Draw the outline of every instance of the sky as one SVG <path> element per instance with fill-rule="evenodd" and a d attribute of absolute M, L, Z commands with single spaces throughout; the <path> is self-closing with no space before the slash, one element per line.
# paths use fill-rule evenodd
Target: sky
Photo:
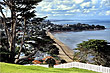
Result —
<path fill-rule="evenodd" d="M 40 2 L 36 9 L 37 13 L 36 13 L 38 17 L 41 17 L 48 16 L 48 19 L 60 19 L 58 20 L 65 19 L 65 20 L 68 19 L 66 20 L 73 19 L 95 19 L 106 20 L 110 20 L 110 0 L 42 0 L 44 1 Z"/>

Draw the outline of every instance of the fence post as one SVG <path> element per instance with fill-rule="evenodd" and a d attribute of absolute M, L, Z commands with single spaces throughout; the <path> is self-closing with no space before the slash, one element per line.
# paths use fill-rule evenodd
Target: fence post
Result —
<path fill-rule="evenodd" d="M 102 65 L 100 65 L 100 72 L 102 72 Z"/>
<path fill-rule="evenodd" d="M 108 70 L 108 73 L 110 73 L 110 67 Z"/>

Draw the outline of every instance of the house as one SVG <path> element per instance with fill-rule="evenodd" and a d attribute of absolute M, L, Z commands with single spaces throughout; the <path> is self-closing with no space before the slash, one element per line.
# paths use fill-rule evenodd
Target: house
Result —
<path fill-rule="evenodd" d="M 36 64 L 40 64 L 43 63 L 37 60 L 33 60 L 35 61 L 32 61 L 32 63 Z"/>

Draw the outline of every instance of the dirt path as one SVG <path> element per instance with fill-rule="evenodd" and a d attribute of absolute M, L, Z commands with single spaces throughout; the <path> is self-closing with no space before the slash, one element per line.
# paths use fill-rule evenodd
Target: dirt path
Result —
<path fill-rule="evenodd" d="M 71 49 L 60 41 L 55 38 L 50 32 L 47 32 L 47 35 L 51 37 L 50 38 L 54 40 L 56 43 L 55 45 L 59 48 L 59 55 L 58 56 L 62 59 L 63 59 L 67 62 L 73 62 L 73 50 Z"/>

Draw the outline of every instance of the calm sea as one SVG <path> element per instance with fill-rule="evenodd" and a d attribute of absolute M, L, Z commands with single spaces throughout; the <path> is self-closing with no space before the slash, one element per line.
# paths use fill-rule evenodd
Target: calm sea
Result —
<path fill-rule="evenodd" d="M 103 25 L 108 29 L 102 30 L 91 31 L 87 31 L 73 32 L 67 32 L 53 33 L 56 38 L 65 44 L 72 49 L 76 48 L 78 43 L 81 43 L 83 41 L 87 41 L 89 39 L 97 39 L 108 40 L 106 41 L 110 42 L 110 21 L 106 21 L 92 20 L 86 20 L 88 21 L 84 20 L 74 20 L 76 21 L 69 20 L 65 21 L 67 20 L 63 21 L 64 20 L 60 21 L 53 21 L 53 23 L 58 24 L 62 24 L 62 25 L 66 24 L 70 24 L 83 23 L 89 24 L 92 25 L 90 24 L 99 25 Z"/>

